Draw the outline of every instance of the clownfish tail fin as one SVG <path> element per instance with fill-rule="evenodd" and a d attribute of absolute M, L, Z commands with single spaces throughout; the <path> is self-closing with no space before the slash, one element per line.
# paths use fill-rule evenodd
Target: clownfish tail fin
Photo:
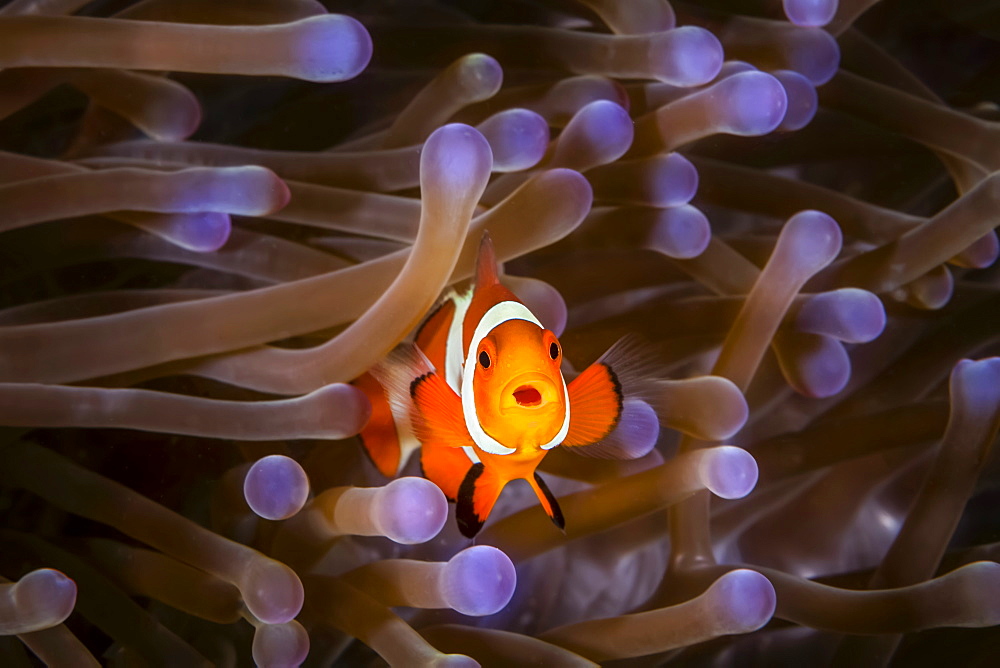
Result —
<path fill-rule="evenodd" d="M 369 374 L 385 389 L 385 393 L 390 405 L 395 413 L 409 417 L 413 408 L 413 404 L 410 392 L 410 385 L 415 378 L 434 372 L 434 367 L 418 347 L 411 343 L 402 343 L 394 349 L 381 361 L 369 370 Z"/>
<path fill-rule="evenodd" d="M 654 446 L 659 434 L 659 418 L 647 400 L 653 395 L 655 379 L 664 377 L 665 373 L 652 346 L 633 336 L 626 336 L 619 340 L 600 358 L 569 383 L 567 388 L 570 402 L 570 428 L 564 443 L 579 454 L 600 458 L 631 459 L 645 455 Z"/>
<path fill-rule="evenodd" d="M 565 530 L 565 521 L 560 507 L 555 497 L 539 474 L 535 472 L 532 479 L 527 479 L 532 488 L 535 492 L 544 510 L 555 526 L 561 530 Z"/>
<path fill-rule="evenodd" d="M 361 439 L 366 451 L 381 473 L 389 477 L 397 475 L 412 453 L 419 445 L 414 429 L 416 413 L 409 391 L 410 384 L 415 377 L 433 372 L 433 366 L 416 346 L 404 342 L 362 376 L 352 383 L 364 392 L 372 404 L 372 417 L 360 434 Z"/>
<path fill-rule="evenodd" d="M 353 385 L 362 391 L 368 399 L 373 409 L 368 422 L 359 435 L 365 450 L 372 462 L 383 476 L 392 477 L 398 472 L 402 460 L 400 440 L 391 406 L 383 386 L 368 372 L 354 380 Z"/>

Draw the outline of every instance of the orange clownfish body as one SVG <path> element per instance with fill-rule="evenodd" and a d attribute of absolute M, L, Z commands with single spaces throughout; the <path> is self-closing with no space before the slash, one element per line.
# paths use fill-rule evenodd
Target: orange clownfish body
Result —
<path fill-rule="evenodd" d="M 486 235 L 480 247 L 474 289 L 465 294 L 450 294 L 416 332 L 414 344 L 402 344 L 382 363 L 354 382 L 367 394 L 373 406 L 372 417 L 360 437 L 379 471 L 388 476 L 396 475 L 412 451 L 420 446 L 423 474 L 438 485 L 449 499 L 457 502 L 457 520 L 462 533 L 470 538 L 480 530 L 506 483 L 522 478 L 533 488 L 545 512 L 560 529 L 565 526 L 559 505 L 535 469 L 549 450 L 559 445 L 584 446 L 602 441 L 617 427 L 623 411 L 623 386 L 613 367 L 615 347 L 567 385 L 561 370 L 562 348 L 553 331 L 547 330 L 523 303 L 500 283 L 492 244 Z"/>

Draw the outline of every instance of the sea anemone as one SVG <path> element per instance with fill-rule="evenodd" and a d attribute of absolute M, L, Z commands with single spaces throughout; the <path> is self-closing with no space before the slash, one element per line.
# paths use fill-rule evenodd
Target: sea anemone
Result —
<path fill-rule="evenodd" d="M 1000 201 L 996 10 L 959 4 L 864 0 L 706 0 L 696 7 L 662 0 L 359 1 L 275 0 L 11 0 L 0 4 L 0 651 L 4 665 L 131 663 L 191 665 L 596 665 L 901 665 L 987 662 L 995 653 L 1000 612 L 996 439 L 1000 417 L 1000 305 L 995 268 Z M 452 506 L 412 459 L 393 481 L 380 475 L 356 439 L 373 409 L 354 381 L 406 339 L 450 286 L 468 283 L 480 240 L 488 230 L 504 268 L 503 280 L 562 341 L 567 375 L 583 369 L 626 333 L 648 340 L 663 371 L 642 401 L 627 401 L 615 459 L 589 459 L 556 447 L 541 465 L 564 513 L 565 532 L 552 527 L 526 485 L 510 484 L 474 543 L 459 535 Z"/>

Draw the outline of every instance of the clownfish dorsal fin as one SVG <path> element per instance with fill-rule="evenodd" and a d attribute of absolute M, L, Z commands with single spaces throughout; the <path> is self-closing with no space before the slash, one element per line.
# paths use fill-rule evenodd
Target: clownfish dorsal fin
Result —
<path fill-rule="evenodd" d="M 628 443 L 617 443 L 614 434 L 621 432 L 631 438 L 638 433 L 642 440 L 655 442 L 658 431 L 658 420 L 650 408 L 642 400 L 650 396 L 654 379 L 664 375 L 651 347 L 634 337 L 624 337 L 566 386 L 571 409 L 569 430 L 563 444 L 570 447 L 589 446 L 594 447 L 580 447 L 579 453 L 602 458 L 630 458 L 639 455 L 632 453 L 635 447 Z"/>
<path fill-rule="evenodd" d="M 499 283 L 499 274 L 494 245 L 488 232 L 484 232 L 480 244 L 477 259 L 475 284 L 477 289 L 490 287 Z"/>
<path fill-rule="evenodd" d="M 501 492 L 508 481 L 487 470 L 482 462 L 477 462 L 470 468 L 461 484 L 456 501 L 456 518 L 461 533 L 468 538 L 472 538 L 479 532 L 489 515 Z"/>

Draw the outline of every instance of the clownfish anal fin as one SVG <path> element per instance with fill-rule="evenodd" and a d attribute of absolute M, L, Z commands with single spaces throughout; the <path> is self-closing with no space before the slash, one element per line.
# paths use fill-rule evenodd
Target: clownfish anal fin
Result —
<path fill-rule="evenodd" d="M 488 517 L 506 482 L 495 475 L 488 474 L 482 461 L 471 466 L 461 484 L 456 501 L 456 518 L 461 533 L 468 538 L 473 538 L 480 530 Z"/>
<path fill-rule="evenodd" d="M 428 372 L 417 377 L 410 382 L 409 395 L 416 409 L 413 413 L 412 422 L 414 434 L 424 444 L 432 442 L 438 445 L 459 448 L 474 445 L 465 423 L 461 399 L 438 373 Z"/>
<path fill-rule="evenodd" d="M 565 521 L 560 507 L 555 497 L 539 474 L 535 472 L 532 479 L 528 481 L 538 497 L 541 504 L 544 510 L 555 526 L 561 530 L 565 530 Z"/>
<path fill-rule="evenodd" d="M 621 384 L 610 366 L 599 361 L 590 366 L 568 384 L 567 390 L 570 407 L 570 419 L 569 430 L 563 444 L 567 446 L 582 446 L 598 442 L 610 434 L 617 424 L 622 411 L 623 399 Z"/>
<path fill-rule="evenodd" d="M 494 246 L 488 232 L 484 232 L 480 243 L 476 267 L 476 273 L 475 284 L 477 288 L 487 287 L 499 283 L 499 277 L 497 261 Z"/>

